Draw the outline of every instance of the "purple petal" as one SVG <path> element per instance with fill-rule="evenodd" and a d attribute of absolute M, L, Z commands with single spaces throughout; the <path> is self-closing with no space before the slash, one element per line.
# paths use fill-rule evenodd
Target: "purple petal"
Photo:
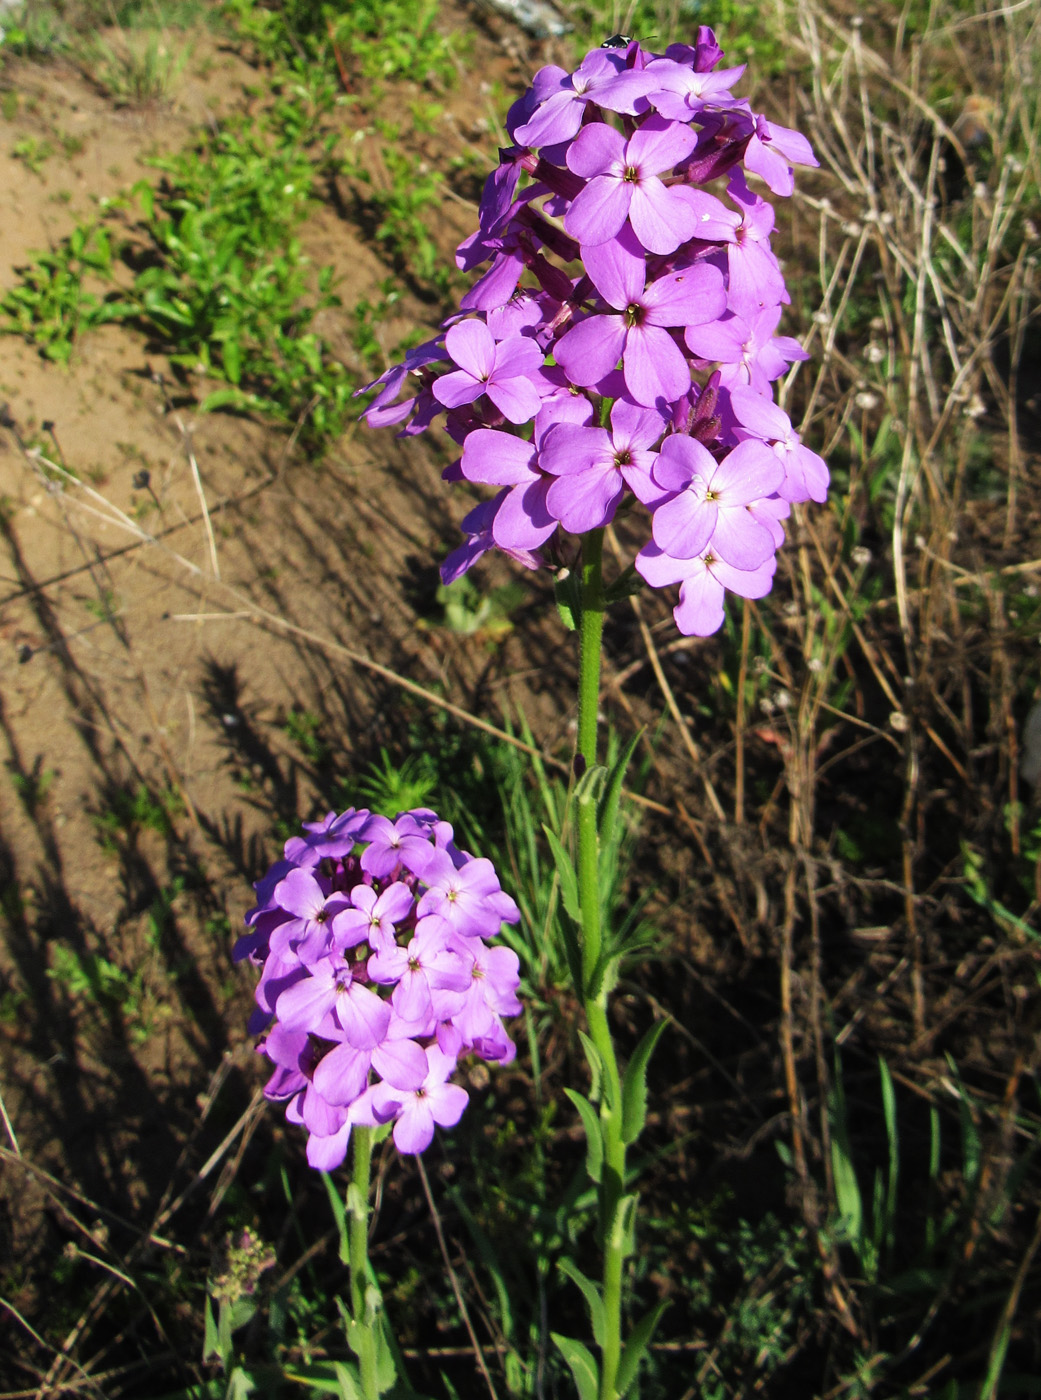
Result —
<path fill-rule="evenodd" d="M 496 360 L 496 349 L 494 339 L 483 320 L 468 319 L 452 326 L 446 334 L 445 345 L 450 358 L 462 369 L 469 371 L 475 378 L 483 380 L 491 376 Z"/>
<path fill-rule="evenodd" d="M 629 218 L 634 232 L 642 246 L 650 252 L 664 254 L 673 252 L 682 244 L 694 236 L 695 222 L 693 214 L 682 200 L 675 199 L 671 190 L 666 188 L 659 180 L 651 178 L 643 181 L 632 190 Z"/>
<path fill-rule="evenodd" d="M 529 485 L 518 485 L 510 491 L 497 513 L 492 527 L 495 543 L 503 550 L 530 550 L 538 548 L 556 530 L 558 522 L 546 507 L 546 496 L 551 478 L 541 477 Z"/>
<path fill-rule="evenodd" d="M 344 1032 L 347 1042 L 357 1049 L 369 1051 L 385 1038 L 391 1019 L 391 1007 L 372 991 L 358 984 L 352 984 L 347 993 L 337 997 L 335 1015 Z"/>
<path fill-rule="evenodd" d="M 615 368 L 625 346 L 627 333 L 623 317 L 619 315 L 595 315 L 579 323 L 566 333 L 554 347 L 554 356 L 574 385 L 591 386 Z"/>
<path fill-rule="evenodd" d="M 399 1090 L 415 1090 L 421 1087 L 428 1072 L 426 1053 L 413 1039 L 387 1040 L 373 1051 L 372 1065 L 385 1081 Z"/>
<path fill-rule="evenodd" d="M 726 293 L 722 275 L 718 269 L 702 263 L 658 279 L 647 288 L 642 300 L 646 310 L 646 319 L 651 325 L 668 326 L 696 326 L 700 329 L 704 323 L 714 321 L 726 310 Z"/>
<path fill-rule="evenodd" d="M 730 510 L 720 509 L 710 543 L 712 554 L 741 571 L 754 570 L 766 562 L 775 552 L 774 536 L 765 526 L 760 524 L 746 508 L 738 507 Z"/>
<path fill-rule="evenodd" d="M 714 503 L 698 499 L 691 491 L 685 491 L 671 501 L 667 501 L 654 512 L 652 523 L 652 533 L 655 544 L 673 558 L 692 560 L 700 554 L 713 537 L 720 514 Z"/>
<path fill-rule="evenodd" d="M 548 432 L 539 454 L 539 467 L 554 476 L 569 475 L 586 469 L 602 458 L 613 459 L 612 439 L 606 430 L 569 424 L 557 424 Z"/>
<path fill-rule="evenodd" d="M 626 148 L 626 164 L 636 166 L 642 175 L 658 175 L 681 163 L 693 150 L 697 142 L 697 135 L 688 125 L 673 121 L 668 121 L 659 116 L 652 116 L 645 120 L 640 128 L 630 139 Z"/>
<path fill-rule="evenodd" d="M 654 468 L 654 476 L 657 484 L 674 491 L 683 491 L 696 476 L 706 483 L 711 481 L 717 468 L 716 461 L 702 444 L 695 439 L 682 434 L 673 434 L 668 437 L 663 444 Z"/>
<path fill-rule="evenodd" d="M 723 603 L 724 591 L 723 585 L 715 578 L 708 567 L 703 566 L 699 573 L 686 579 L 681 585 L 679 603 L 674 609 L 674 616 L 678 629 L 685 635 L 707 636 L 719 630 L 723 623 L 724 617 Z"/>
<path fill-rule="evenodd" d="M 621 134 L 613 128 L 602 122 L 593 122 L 584 127 L 568 150 L 567 166 L 575 174 L 587 179 L 602 175 L 615 168 L 620 174 L 623 169 L 626 144 Z"/>
<path fill-rule="evenodd" d="M 570 207 L 564 221 L 566 231 L 585 247 L 602 245 L 617 235 L 622 228 L 629 213 L 634 187 L 614 176 L 606 175 L 592 179 L 576 198 Z"/>
<path fill-rule="evenodd" d="M 313 1082 L 317 1090 L 328 1102 L 339 1105 L 348 1105 L 358 1098 L 366 1086 L 371 1060 L 370 1054 L 343 1042 L 325 1055 L 315 1069 Z"/>
<path fill-rule="evenodd" d="M 606 471 L 600 468 L 593 468 L 558 478 L 548 491 L 547 502 L 550 512 L 558 517 L 566 530 L 576 534 L 581 534 L 607 524 L 613 517 L 615 509 L 624 495 L 623 477 L 617 469 Z"/>
<path fill-rule="evenodd" d="M 510 422 L 519 425 L 529 422 L 535 417 L 541 405 L 541 398 L 531 381 L 520 377 L 501 379 L 495 377 L 486 386 L 486 391 L 489 398 Z"/>
<path fill-rule="evenodd" d="M 633 303 L 641 301 L 646 279 L 645 251 L 630 227 L 624 226 L 616 237 L 608 242 L 584 249 L 583 258 L 587 272 L 596 288 L 608 303 L 617 310 L 623 310 Z"/>
<path fill-rule="evenodd" d="M 285 910 L 300 919 L 312 920 L 324 907 L 326 896 L 315 878 L 306 870 L 297 869 L 291 871 L 276 887 L 274 893 L 275 902 Z"/>
<path fill-rule="evenodd" d="M 393 1130 L 393 1139 L 398 1151 L 404 1155 L 421 1153 L 429 1146 L 433 1138 L 434 1118 L 427 1100 L 413 1096 L 411 1101 L 404 1109 Z"/>
<path fill-rule="evenodd" d="M 514 485 L 529 482 L 534 474 L 535 451 L 530 443 L 506 433 L 490 429 L 478 429 L 468 435 L 465 441 L 462 462 L 463 475 L 470 481 L 499 485 Z"/>
<path fill-rule="evenodd" d="M 654 406 L 659 398 L 671 403 L 689 390 L 691 384 L 690 369 L 683 354 L 665 329 L 651 324 L 630 327 L 627 335 L 623 363 L 626 386 L 636 402 L 648 406 Z"/>
<path fill-rule="evenodd" d="M 484 392 L 485 386 L 483 382 L 477 379 L 467 370 L 457 370 L 441 376 L 433 382 L 431 388 L 434 398 L 446 408 L 456 408 L 472 402 Z"/>

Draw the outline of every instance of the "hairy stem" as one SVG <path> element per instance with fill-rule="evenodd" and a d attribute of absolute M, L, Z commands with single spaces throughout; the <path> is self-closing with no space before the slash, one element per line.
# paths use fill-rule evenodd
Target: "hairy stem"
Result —
<path fill-rule="evenodd" d="M 601 1361 L 600 1400 L 616 1400 L 621 1344 L 622 1279 L 627 1243 L 623 1206 L 626 1149 L 622 1136 L 620 1073 L 607 1017 L 607 992 L 597 988 L 603 943 L 596 799 L 593 792 L 583 792 L 578 801 L 578 877 L 582 932 L 582 996 L 591 1038 L 600 1059 L 602 1075 L 600 1113 L 604 1147 L 603 1170 L 599 1196 L 600 1228 L 604 1256 L 602 1290 L 605 1313 L 605 1331 Z M 603 530 L 593 531 L 584 536 L 582 586 L 578 734 L 575 771 L 577 777 L 596 764 L 602 632 L 605 606 L 602 573 Z"/>
<path fill-rule="evenodd" d="M 362 1127 L 352 1130 L 352 1181 L 348 1196 L 350 1293 L 362 1390 L 366 1400 L 379 1400 L 375 1333 L 371 1318 L 367 1314 L 369 1204 L 372 1149 L 372 1129 Z"/>

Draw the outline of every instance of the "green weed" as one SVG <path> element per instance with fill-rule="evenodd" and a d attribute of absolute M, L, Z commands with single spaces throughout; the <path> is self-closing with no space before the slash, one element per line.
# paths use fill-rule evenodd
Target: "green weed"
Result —
<path fill-rule="evenodd" d="M 330 745 L 320 736 L 321 717 L 314 713 L 293 708 L 287 716 L 282 726 L 283 731 L 315 768 L 323 768 L 327 763 L 331 753 Z"/>
<path fill-rule="evenodd" d="M 11 149 L 11 156 L 22 163 L 34 174 L 40 175 L 46 162 L 55 154 L 55 148 L 48 140 L 27 136 L 14 143 Z"/>
<path fill-rule="evenodd" d="M 119 106 L 141 106 L 168 99 L 190 56 L 190 48 L 185 45 L 175 50 L 169 49 L 164 34 L 152 30 L 142 43 L 124 36 L 111 44 L 96 33 L 82 48 L 81 63 L 86 74 L 93 83 Z"/>
<path fill-rule="evenodd" d="M 111 282 L 117 249 L 108 230 L 96 224 L 79 226 L 52 252 L 38 255 L 36 261 L 22 272 L 22 280 L 1 299 L 0 310 L 9 318 L 5 330 L 20 334 L 37 346 L 46 358 L 68 365 L 80 335 L 100 325 L 125 318 L 134 308 L 115 293 L 102 297 L 84 285 L 89 279 L 100 283 Z"/>
<path fill-rule="evenodd" d="M 57 774 L 53 768 L 44 767 L 42 757 L 38 756 L 34 762 L 31 772 L 25 773 L 11 771 L 11 782 L 29 816 L 33 817 L 45 801 Z"/>

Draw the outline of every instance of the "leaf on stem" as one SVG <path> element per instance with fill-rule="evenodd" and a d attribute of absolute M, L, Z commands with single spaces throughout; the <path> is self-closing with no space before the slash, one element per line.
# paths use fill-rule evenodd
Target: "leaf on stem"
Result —
<path fill-rule="evenodd" d="M 642 727 L 632 736 L 618 759 L 608 773 L 604 791 L 601 797 L 598 812 L 598 827 L 601 849 L 605 851 L 612 850 L 613 835 L 619 809 L 622 787 L 627 769 L 637 746 L 644 731 Z"/>
<path fill-rule="evenodd" d="M 653 1025 L 644 1035 L 631 1058 L 623 1079 L 622 1092 L 622 1138 L 627 1145 L 635 1141 L 643 1130 L 647 1111 L 647 1095 L 646 1080 L 649 1063 L 654 1050 L 668 1023 L 662 1020 Z"/>
<path fill-rule="evenodd" d="M 345 1264 L 349 1263 L 349 1239 L 345 1209 L 343 1201 L 329 1173 L 323 1171 L 321 1174 L 329 1199 L 339 1236 L 339 1258 L 341 1263 Z"/>
<path fill-rule="evenodd" d="M 647 1314 L 635 1325 L 623 1351 L 619 1365 L 616 1382 L 618 1396 L 623 1397 L 635 1380 L 640 1362 L 646 1353 L 659 1321 L 669 1304 L 665 1301 L 659 1304 Z"/>
<path fill-rule="evenodd" d="M 597 1400 L 599 1385 L 599 1374 L 596 1362 L 589 1350 L 581 1343 L 576 1340 L 567 1338 L 555 1333 L 551 1333 L 551 1338 L 560 1351 L 571 1370 L 580 1400 Z"/>
<path fill-rule="evenodd" d="M 578 1286 L 582 1292 L 588 1305 L 594 1338 L 598 1346 L 604 1348 L 606 1329 L 606 1315 L 600 1289 L 594 1282 L 584 1275 L 570 1259 L 562 1258 L 557 1261 L 557 1268 Z"/>
<path fill-rule="evenodd" d="M 599 1118 L 591 1103 L 577 1091 L 565 1087 L 564 1092 L 577 1109 L 581 1117 L 587 1140 L 587 1172 L 592 1182 L 599 1183 L 601 1179 L 603 1158 L 603 1144 Z"/>

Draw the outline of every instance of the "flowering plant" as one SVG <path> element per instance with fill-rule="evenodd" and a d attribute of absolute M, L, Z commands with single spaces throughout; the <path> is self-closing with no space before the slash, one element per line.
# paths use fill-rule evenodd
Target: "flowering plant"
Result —
<path fill-rule="evenodd" d="M 466 542 L 445 561 L 441 577 L 451 583 L 494 546 L 526 566 L 572 564 L 562 531 L 582 536 L 608 525 L 625 500 L 638 502 L 650 512 L 650 538 L 635 558 L 635 570 L 652 586 L 681 585 L 675 620 L 683 633 L 707 636 L 722 625 L 724 590 L 755 599 L 769 592 L 791 503 L 825 499 L 829 475 L 822 459 L 802 444 L 787 415 L 773 402 L 772 383 L 805 354 L 795 339 L 775 334 L 789 292 L 770 244 L 774 209 L 749 187 L 744 171 L 758 175 L 776 196 L 792 194 L 792 164 L 817 165 L 806 137 L 768 121 L 732 92 L 745 67 L 716 69 L 723 55 L 710 28 L 701 27 L 694 45 L 674 44 L 658 55 L 634 41 L 590 52 L 573 72 L 545 66 L 506 118 L 511 141 L 483 187 L 477 231 L 458 247 L 457 264 L 464 270 L 487 268 L 435 336 L 366 387 L 378 392 L 363 414 L 372 426 L 401 424 L 404 437 L 425 430 L 443 412 L 447 431 L 463 452 L 443 476 L 499 488 L 462 522 Z M 419 381 L 409 398 L 397 397 L 408 380 Z M 704 187 L 725 181 L 721 199 Z"/>
<path fill-rule="evenodd" d="M 777 330 L 789 294 L 770 242 L 774 211 L 747 183 L 746 171 L 782 197 L 793 192 L 792 164 L 817 164 L 804 136 L 769 122 L 732 92 L 744 68 L 717 69 L 723 55 L 711 29 L 701 28 L 693 45 L 672 44 L 662 55 L 620 38 L 586 55 L 573 73 L 545 66 L 506 118 L 510 139 L 481 194 L 478 230 L 458 248 L 458 266 L 483 272 L 435 336 L 369 385 L 368 423 L 416 435 L 439 418 L 462 453 L 443 476 L 497 489 L 463 520 L 464 543 L 441 566 L 448 584 L 494 547 L 528 567 L 555 566 L 562 615 L 579 631 L 578 727 L 566 840 L 550 831 L 569 970 L 585 1016 L 589 1093 L 566 1089 L 587 1138 L 586 1170 L 597 1196 L 602 1273 L 599 1282 L 558 1261 L 585 1297 L 597 1358 L 581 1340 L 551 1333 L 583 1400 L 620 1400 L 634 1384 L 664 1303 L 623 1332 L 625 1263 L 636 1252 L 637 1174 L 626 1156 L 646 1125 L 648 1064 L 667 1022 L 652 1024 L 622 1067 L 611 1032 L 608 1003 L 631 945 L 605 920 L 602 897 L 633 741 L 610 770 L 596 763 L 603 614 L 639 573 L 652 587 L 681 586 L 674 616 L 683 633 L 706 636 L 722 626 L 724 592 L 755 599 L 769 592 L 791 505 L 825 498 L 829 474 L 773 399 L 772 384 L 806 352 Z M 364 1400 L 379 1400 L 388 1349 L 365 1283 L 368 1184 L 373 1136 L 391 1123 L 398 1149 L 416 1154 L 462 1113 L 467 1095 L 449 1079 L 463 1050 L 502 1062 L 514 1053 L 500 1017 L 517 1011 L 518 958 L 485 942 L 519 914 L 489 865 L 456 849 L 450 827 L 423 809 L 392 821 L 353 810 L 307 827 L 263 882 L 238 952 L 262 966 L 256 1023 L 275 1069 L 265 1091 L 309 1130 L 308 1159 L 319 1168 L 339 1165 L 355 1128 L 350 1206 L 351 1325 Z M 646 509 L 650 530 L 630 569 L 608 588 L 601 569 L 604 531 L 624 504 Z"/>
<path fill-rule="evenodd" d="M 465 1089 L 449 1081 L 461 1053 L 471 1051 L 491 1061 L 510 1061 L 516 1052 L 500 1018 L 518 1013 L 519 959 L 511 948 L 487 945 L 505 923 L 520 919 L 516 904 L 501 888 L 491 863 L 458 849 L 452 826 L 425 808 L 402 813 L 394 820 L 353 809 L 304 826 L 304 834 L 286 841 L 285 856 L 255 885 L 258 903 L 245 919 L 250 930 L 236 943 L 234 958 L 248 958 L 261 969 L 251 1030 L 266 1032 L 260 1048 L 276 1067 L 265 1088 L 266 1097 L 286 1102 L 287 1119 L 308 1129 L 307 1159 L 313 1167 L 330 1171 L 343 1162 L 352 1127 L 392 1124 L 395 1144 L 402 1153 L 420 1153 L 431 1143 L 435 1123 L 454 1127 L 468 1102 Z"/>

